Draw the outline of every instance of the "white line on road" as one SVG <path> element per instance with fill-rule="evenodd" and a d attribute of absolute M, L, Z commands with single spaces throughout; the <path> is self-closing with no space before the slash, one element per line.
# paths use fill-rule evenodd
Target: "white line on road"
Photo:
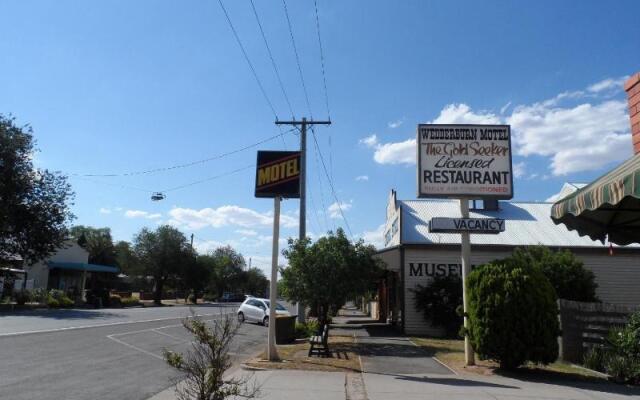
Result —
<path fill-rule="evenodd" d="M 16 332 L 4 333 L 0 334 L 0 337 L 14 336 L 31 334 L 42 333 L 47 333 L 71 330 L 75 330 L 93 328 L 131 324 L 144 323 L 179 319 L 183 319 L 185 317 L 166 317 L 164 318 L 151 319 L 136 321 L 125 321 L 108 323 L 88 325 L 57 328 L 52 329 L 38 330 Z M 228 313 L 224 314 L 220 313 L 214 314 L 197 314 L 194 316 L 201 317 L 234 314 L 232 313 Z M 185 318 L 190 318 L 193 316 L 188 316 Z"/>

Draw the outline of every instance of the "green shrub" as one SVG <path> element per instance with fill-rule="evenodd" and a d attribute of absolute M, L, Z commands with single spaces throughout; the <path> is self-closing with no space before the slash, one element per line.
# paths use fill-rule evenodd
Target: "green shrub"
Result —
<path fill-rule="evenodd" d="M 23 305 L 28 302 L 32 301 L 32 295 L 30 291 L 28 290 L 22 290 L 14 292 L 14 296 L 15 300 L 18 305 Z"/>
<path fill-rule="evenodd" d="M 214 302 L 217 300 L 217 296 L 215 294 L 209 293 L 205 293 L 203 296 L 203 300 L 209 302 Z"/>
<path fill-rule="evenodd" d="M 587 368 L 597 371 L 601 372 L 605 372 L 605 362 L 607 358 L 608 354 L 606 349 L 600 346 L 596 346 L 590 348 L 585 354 L 583 358 L 583 365 Z"/>
<path fill-rule="evenodd" d="M 46 305 L 50 308 L 59 308 L 60 306 L 60 302 L 56 299 L 54 297 L 50 296 L 46 301 Z"/>
<path fill-rule="evenodd" d="M 640 383 L 640 311 L 632 314 L 627 324 L 623 327 L 613 328 L 609 333 L 607 340 L 608 347 L 606 351 L 607 354 L 603 363 L 605 372 L 610 375 L 613 380 L 623 383 Z"/>
<path fill-rule="evenodd" d="M 194 293 L 190 293 L 187 299 L 187 301 L 188 303 L 195 304 L 197 303 L 197 298 L 195 294 Z"/>
<path fill-rule="evenodd" d="M 60 307 L 65 308 L 70 308 L 74 306 L 75 305 L 74 301 L 70 298 L 67 296 L 65 295 L 58 300 Z"/>
<path fill-rule="evenodd" d="M 582 262 L 572 253 L 568 250 L 553 251 L 546 247 L 542 246 L 531 246 L 523 248 L 516 248 L 511 257 L 518 265 L 530 265 L 541 269 L 554 288 L 558 298 L 569 300 L 587 302 L 594 302 L 598 301 L 596 294 L 597 283 L 595 281 L 595 276 L 593 272 L 585 268 Z"/>
<path fill-rule="evenodd" d="M 42 288 L 37 288 L 32 291 L 32 301 L 35 301 L 41 304 L 46 304 L 49 296 L 49 292 L 46 289 Z"/>
<path fill-rule="evenodd" d="M 139 298 L 137 297 L 126 297 L 128 298 L 123 298 L 121 299 L 121 303 L 123 307 L 131 307 L 138 306 L 141 304 Z"/>
<path fill-rule="evenodd" d="M 559 332 L 558 311 L 554 289 L 540 269 L 527 264 L 521 265 L 513 259 L 509 258 L 477 267 L 468 277 L 469 310 L 470 326 L 468 332 L 474 349 L 482 359 L 491 359 L 497 361 L 502 369 L 512 369 L 528 361 L 545 364 L 555 361 L 558 355 L 558 338 Z"/>
<path fill-rule="evenodd" d="M 295 338 L 308 338 L 318 333 L 319 325 L 318 320 L 309 320 L 303 323 L 296 322 L 295 327 Z"/>
<path fill-rule="evenodd" d="M 415 297 L 416 310 L 422 312 L 426 320 L 431 322 L 435 326 L 444 328 L 448 337 L 454 337 L 458 335 L 463 322 L 463 317 L 456 311 L 462 304 L 462 283 L 460 277 L 454 276 L 444 276 L 442 277 L 436 277 L 430 282 L 426 286 L 418 285 L 416 289 L 411 289 Z"/>

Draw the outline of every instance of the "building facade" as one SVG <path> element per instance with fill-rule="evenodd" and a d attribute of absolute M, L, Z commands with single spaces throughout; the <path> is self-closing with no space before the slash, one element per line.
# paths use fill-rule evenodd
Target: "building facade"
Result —
<path fill-rule="evenodd" d="M 413 291 L 419 285 L 426 285 L 434 276 L 461 275 L 460 234 L 432 233 L 427 228 L 432 217 L 461 218 L 459 200 L 397 200 L 395 191 L 391 191 L 388 201 L 384 234 L 384 247 L 377 254 L 385 262 L 387 270 L 386 278 L 380 286 L 379 295 L 381 319 L 385 319 L 395 324 L 408 334 L 437 336 L 443 333 L 442 329 L 432 326 L 416 308 Z M 516 247 L 542 245 L 555 249 L 567 249 L 574 253 L 595 276 L 598 285 L 597 295 L 602 302 L 617 304 L 640 305 L 640 246 L 613 247 L 611 256 L 609 245 L 580 236 L 574 231 L 569 231 L 563 226 L 555 225 L 550 218 L 551 203 L 518 202 L 504 201 L 486 203 L 480 201 L 470 205 L 470 218 L 500 218 L 505 220 L 505 231 L 498 234 L 471 234 L 471 262 L 472 266 L 509 256 Z"/>

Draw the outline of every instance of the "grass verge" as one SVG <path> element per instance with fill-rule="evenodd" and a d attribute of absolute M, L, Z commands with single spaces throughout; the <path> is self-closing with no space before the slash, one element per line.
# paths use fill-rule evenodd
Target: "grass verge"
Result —
<path fill-rule="evenodd" d="M 606 378 L 600 373 L 568 363 L 560 361 L 544 366 L 545 365 L 530 364 L 523 366 L 512 372 L 503 372 L 498 369 L 498 364 L 492 361 L 482 360 L 476 359 L 476 366 L 470 367 L 465 366 L 464 353 L 464 340 L 443 339 L 418 337 L 414 337 L 410 339 L 417 345 L 425 349 L 440 361 L 457 372 L 470 372 L 485 375 L 498 374 L 516 377 L 524 377 L 546 379 L 571 379 L 606 382 Z"/>
<path fill-rule="evenodd" d="M 309 344 L 307 340 L 299 340 L 292 344 L 282 345 L 277 345 L 277 351 L 281 360 L 276 362 L 271 362 L 266 360 L 266 354 L 262 353 L 260 356 L 245 363 L 249 367 L 271 369 L 290 369 L 320 371 L 337 372 L 353 371 L 360 372 L 361 368 L 360 361 L 357 352 L 357 345 L 352 337 L 342 336 L 329 336 L 329 346 L 331 353 L 331 357 L 326 357 L 316 356 L 308 357 Z"/>

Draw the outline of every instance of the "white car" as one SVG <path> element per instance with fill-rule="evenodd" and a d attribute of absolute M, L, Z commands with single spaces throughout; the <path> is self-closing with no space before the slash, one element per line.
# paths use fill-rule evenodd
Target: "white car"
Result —
<path fill-rule="evenodd" d="M 248 322 L 254 322 L 261 323 L 267 327 L 269 324 L 269 305 L 270 303 L 268 299 L 248 297 L 240 306 L 237 312 L 237 318 L 240 323 L 247 321 Z M 282 315 L 289 316 L 291 315 L 285 307 L 278 303 L 276 303 L 276 315 Z"/>

